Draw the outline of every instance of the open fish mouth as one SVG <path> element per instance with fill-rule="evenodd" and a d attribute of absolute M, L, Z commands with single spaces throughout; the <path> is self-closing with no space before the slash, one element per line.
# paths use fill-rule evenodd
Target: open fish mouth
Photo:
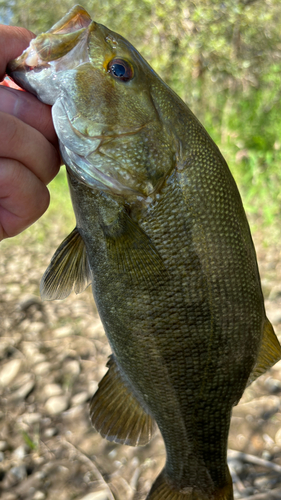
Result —
<path fill-rule="evenodd" d="M 33 39 L 30 43 L 30 46 L 17 58 L 9 63 L 8 68 L 8 73 L 14 73 L 21 70 L 33 70 L 37 67 L 47 67 L 49 63 L 60 59 L 76 47 L 78 43 L 86 38 L 89 26 L 97 24 L 90 18 L 88 13 L 80 6 L 75 6 L 73 9 L 49 30 Z"/>
<path fill-rule="evenodd" d="M 44 102 L 51 105 L 55 103 L 56 93 L 52 92 L 48 97 L 48 91 L 43 91 L 48 85 L 48 79 L 55 79 L 58 73 L 67 70 L 75 69 L 80 65 L 89 62 L 88 47 L 87 41 L 91 31 L 95 30 L 96 24 L 90 17 L 88 13 L 80 6 L 76 6 L 47 32 L 42 34 L 31 40 L 29 47 L 17 58 L 9 63 L 7 67 L 7 72 L 17 84 L 34 94 Z"/>

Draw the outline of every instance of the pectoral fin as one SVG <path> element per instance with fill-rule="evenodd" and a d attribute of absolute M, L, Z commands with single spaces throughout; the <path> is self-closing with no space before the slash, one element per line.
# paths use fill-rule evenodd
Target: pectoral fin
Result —
<path fill-rule="evenodd" d="M 156 428 L 155 422 L 143 409 L 129 388 L 124 384 L 118 367 L 112 355 L 106 365 L 110 368 L 99 384 L 99 388 L 93 397 L 90 406 L 90 414 L 92 423 L 96 430 L 105 438 L 112 441 L 133 446 L 140 445 L 144 445 L 149 442 Z"/>
<path fill-rule="evenodd" d="M 61 244 L 53 256 L 50 264 L 43 276 L 40 285 L 40 293 L 43 300 L 47 300 L 62 299 L 66 297 L 74 290 L 77 294 L 82 292 L 91 282 L 91 273 L 87 258 L 85 246 L 82 238 L 76 227 Z"/>
<path fill-rule="evenodd" d="M 129 278 L 138 283 L 143 280 L 150 281 L 161 278 L 167 278 L 168 274 L 161 256 L 151 240 L 148 236 L 132 218 L 124 210 L 119 215 L 118 219 L 112 224 L 104 228 L 104 232 L 106 237 L 107 250 L 109 257 L 117 268 L 120 273 L 124 273 Z"/>
<path fill-rule="evenodd" d="M 257 378 L 264 373 L 277 362 L 281 359 L 281 347 L 271 324 L 268 319 L 266 319 L 264 327 L 261 345 L 257 360 L 248 380 L 247 386 L 251 384 Z"/>

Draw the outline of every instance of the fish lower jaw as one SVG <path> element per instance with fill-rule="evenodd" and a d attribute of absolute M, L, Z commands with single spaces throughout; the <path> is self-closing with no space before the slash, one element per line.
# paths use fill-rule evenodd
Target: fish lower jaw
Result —
<path fill-rule="evenodd" d="M 45 64 L 44 63 L 39 56 L 37 50 L 32 47 L 32 41 L 30 45 L 30 46 L 26 51 L 24 62 L 25 66 L 27 66 L 30 70 L 35 68 L 43 64 Z"/>
<path fill-rule="evenodd" d="M 109 174 L 103 172 L 94 166 L 90 161 L 67 148 L 62 144 L 60 144 L 61 153 L 64 161 L 68 168 L 76 178 L 76 179 L 84 184 L 89 188 L 93 190 L 100 190 L 114 195 L 121 196 L 132 201 L 142 201 L 147 198 L 144 194 L 127 186 Z"/>

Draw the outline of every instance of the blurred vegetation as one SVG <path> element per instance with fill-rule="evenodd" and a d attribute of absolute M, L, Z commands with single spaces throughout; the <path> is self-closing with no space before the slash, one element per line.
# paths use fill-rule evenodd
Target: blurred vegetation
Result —
<path fill-rule="evenodd" d="M 247 210 L 264 215 L 265 222 L 270 223 L 278 218 L 281 206 L 281 134 L 280 105 L 281 87 L 281 4 L 280 0 L 109 0 L 84 0 L 83 5 L 95 20 L 120 33 L 132 42 L 160 75 L 183 99 L 199 118 L 222 151 L 240 187 Z M 47 30 L 75 4 L 69 0 L 55 0 L 50 4 L 44 0 L 0 0 L 0 17 L 12 24 L 24 26 L 37 33 Z"/>

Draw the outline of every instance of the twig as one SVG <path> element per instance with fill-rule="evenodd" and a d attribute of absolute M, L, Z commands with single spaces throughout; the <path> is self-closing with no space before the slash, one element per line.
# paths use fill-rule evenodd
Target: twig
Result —
<path fill-rule="evenodd" d="M 262 493 L 254 494 L 256 495 L 241 498 L 240 500 L 280 500 L 281 496 L 281 489 L 276 489 Z"/>
<path fill-rule="evenodd" d="M 232 468 L 230 468 L 230 471 L 233 483 L 234 483 L 239 493 L 242 494 L 245 490 L 246 489 L 243 484 L 235 470 Z"/>
<path fill-rule="evenodd" d="M 96 466 L 88 456 L 78 448 L 64 438 L 61 438 L 61 440 L 62 444 L 71 449 L 75 451 L 76 453 L 84 463 L 86 463 L 90 466 L 97 478 L 106 488 L 109 500 L 115 500 L 115 499 L 109 486 Z"/>
<path fill-rule="evenodd" d="M 281 466 L 278 465 L 274 463 L 260 458 L 249 454 L 245 454 L 245 453 L 229 449 L 228 452 L 228 457 L 247 462 L 257 465 L 259 465 L 272 470 L 280 474 L 281 474 Z"/>

